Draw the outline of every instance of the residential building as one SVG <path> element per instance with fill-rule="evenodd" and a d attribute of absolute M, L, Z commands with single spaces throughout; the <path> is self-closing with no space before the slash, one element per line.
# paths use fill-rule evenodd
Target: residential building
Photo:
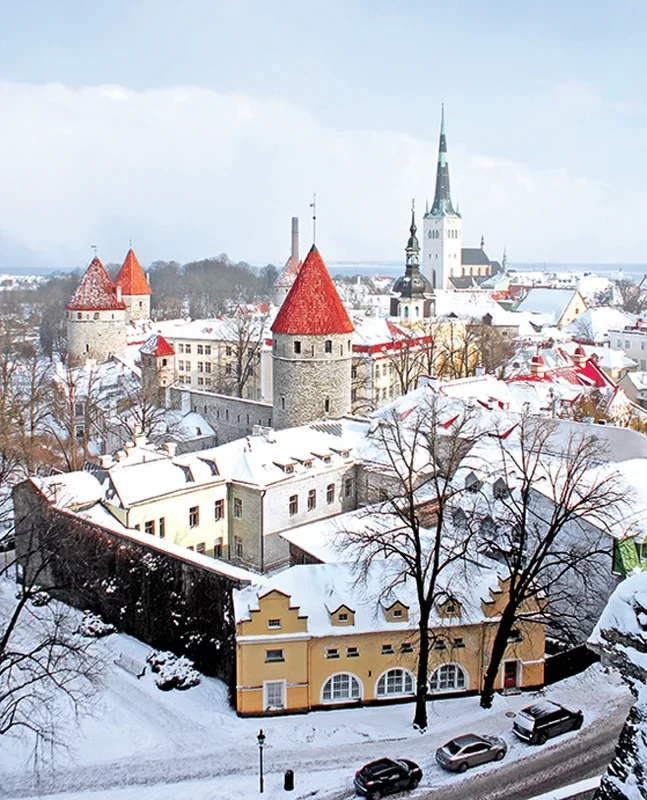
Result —
<path fill-rule="evenodd" d="M 608 333 L 610 346 L 612 350 L 620 351 L 628 358 L 633 360 L 636 364 L 636 368 L 642 372 L 647 371 L 647 326 L 642 319 L 638 319 L 634 324 L 627 325 L 622 328 L 611 328 Z"/>
<path fill-rule="evenodd" d="M 569 325 L 588 308 L 586 302 L 578 290 L 551 288 L 538 288 L 534 287 L 529 289 L 515 310 L 523 312 L 531 312 L 542 326 L 555 327 L 562 329 Z"/>
<path fill-rule="evenodd" d="M 236 709 L 244 716 L 410 700 L 415 696 L 418 652 L 417 607 L 416 594 L 412 579 L 401 581 L 385 596 L 384 589 L 392 575 L 390 561 L 375 562 L 365 582 L 360 582 L 349 563 L 296 565 L 265 581 L 234 591 L 237 662 Z M 469 576 L 444 576 L 448 592 L 435 606 L 430 622 L 431 644 L 428 685 L 431 698 L 476 693 L 482 688 L 484 656 L 492 644 L 501 611 L 506 601 L 506 582 L 501 580 L 495 570 L 469 564 Z M 497 689 L 533 688 L 543 684 L 544 652 L 544 623 L 530 620 L 519 622 L 510 638 L 497 683 Z"/>

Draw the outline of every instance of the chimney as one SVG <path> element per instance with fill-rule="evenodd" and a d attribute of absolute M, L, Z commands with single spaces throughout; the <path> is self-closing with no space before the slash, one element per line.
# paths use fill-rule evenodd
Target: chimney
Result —
<path fill-rule="evenodd" d="M 299 260 L 299 222 L 298 217 L 292 217 L 291 224 L 291 256 L 298 264 Z"/>
<path fill-rule="evenodd" d="M 122 301 L 122 289 L 120 285 L 118 285 L 114 288 L 116 288 L 116 297 L 118 301 Z"/>

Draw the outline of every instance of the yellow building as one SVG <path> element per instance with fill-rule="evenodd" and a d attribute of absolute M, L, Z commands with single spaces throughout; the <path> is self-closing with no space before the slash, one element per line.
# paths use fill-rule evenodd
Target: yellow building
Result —
<path fill-rule="evenodd" d="M 263 586 L 256 585 L 235 591 L 237 646 L 237 685 L 236 710 L 241 716 L 313 710 L 321 707 L 368 704 L 413 699 L 416 681 L 418 634 L 415 593 L 412 581 L 405 581 L 386 597 L 380 588 L 390 583 L 385 572 L 392 568 L 386 561 L 375 566 L 366 584 L 359 582 L 348 564 L 316 564 L 295 566 L 275 576 Z M 507 589 L 494 570 L 473 566 L 468 580 L 458 572 L 448 577 L 447 593 L 432 615 L 429 691 L 431 697 L 477 692 L 481 689 L 487 661 Z M 525 621 L 516 627 L 507 649 L 497 684 L 498 689 L 528 688 L 542 685 L 544 670 L 544 624 L 538 621 Z"/>

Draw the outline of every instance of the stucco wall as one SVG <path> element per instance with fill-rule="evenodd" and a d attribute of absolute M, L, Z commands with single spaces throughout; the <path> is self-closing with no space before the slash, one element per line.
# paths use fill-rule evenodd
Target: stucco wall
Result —
<path fill-rule="evenodd" d="M 74 366 L 84 363 L 87 358 L 95 359 L 99 363 L 104 363 L 113 353 L 122 357 L 126 348 L 126 311 L 122 310 L 109 311 L 89 312 L 67 311 L 68 365 Z"/>

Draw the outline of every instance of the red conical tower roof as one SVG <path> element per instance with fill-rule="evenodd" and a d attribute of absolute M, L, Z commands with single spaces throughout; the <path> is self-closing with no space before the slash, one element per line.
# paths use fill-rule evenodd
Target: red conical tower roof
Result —
<path fill-rule="evenodd" d="M 272 325 L 272 331 L 276 333 L 311 335 L 319 335 L 351 333 L 354 329 L 350 319 L 317 248 L 313 245 L 302 266 Z"/>
<path fill-rule="evenodd" d="M 69 310 L 84 311 L 117 310 L 126 310 L 126 304 L 117 298 L 115 286 L 98 257 L 94 257 L 80 283 L 66 307 Z"/>
<path fill-rule="evenodd" d="M 157 357 L 174 355 L 175 351 L 163 336 L 159 334 L 152 334 L 140 349 L 140 353 Z"/>
<path fill-rule="evenodd" d="M 142 295 L 151 295 L 151 290 L 145 275 L 132 248 L 128 252 L 122 267 L 115 281 L 115 285 L 121 287 L 123 296 Z"/>

